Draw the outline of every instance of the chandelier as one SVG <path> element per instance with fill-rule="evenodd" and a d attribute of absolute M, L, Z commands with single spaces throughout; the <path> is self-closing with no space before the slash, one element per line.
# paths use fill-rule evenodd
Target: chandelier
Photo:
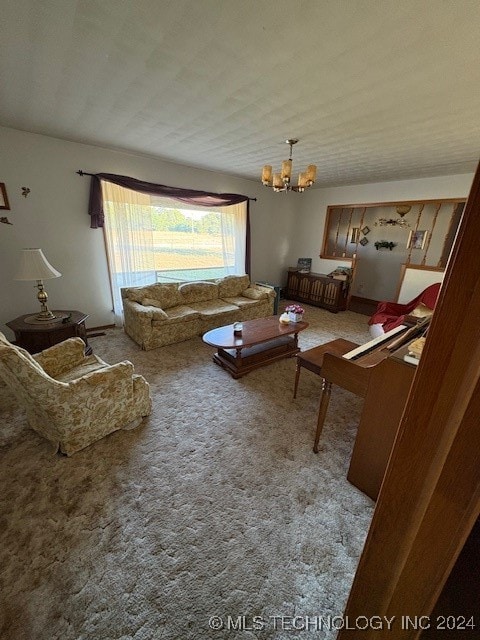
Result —
<path fill-rule="evenodd" d="M 305 172 L 299 173 L 298 182 L 295 186 L 291 184 L 292 168 L 292 148 L 299 140 L 295 138 L 284 140 L 290 147 L 289 159 L 282 162 L 282 168 L 280 173 L 272 173 L 272 165 L 264 165 L 262 173 L 262 185 L 272 187 L 275 192 L 285 192 L 289 191 L 304 192 L 306 188 L 312 186 L 315 181 L 317 169 L 315 165 L 309 165 Z"/>
<path fill-rule="evenodd" d="M 410 228 L 410 223 L 403 217 L 411 210 L 411 206 L 407 205 L 400 205 L 396 207 L 396 212 L 400 217 L 395 219 L 393 218 L 380 218 L 375 222 L 375 226 L 399 226 L 405 228 Z"/>

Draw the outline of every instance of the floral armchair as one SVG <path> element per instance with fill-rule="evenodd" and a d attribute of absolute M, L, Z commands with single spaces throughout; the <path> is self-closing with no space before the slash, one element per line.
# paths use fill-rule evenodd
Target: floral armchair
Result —
<path fill-rule="evenodd" d="M 135 374 L 133 364 L 127 361 L 110 366 L 95 355 L 85 357 L 84 352 L 84 342 L 78 337 L 68 339 L 33 356 L 23 349 L 12 345 L 0 332 L 0 377 L 26 410 L 28 422 L 33 429 L 53 443 L 56 449 L 69 456 L 116 430 L 138 426 L 143 418 L 151 413 L 151 401 L 148 383 L 142 376 Z"/>

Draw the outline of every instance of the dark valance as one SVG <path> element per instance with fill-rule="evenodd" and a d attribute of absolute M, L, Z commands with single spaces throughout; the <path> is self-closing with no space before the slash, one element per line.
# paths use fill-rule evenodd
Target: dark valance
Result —
<path fill-rule="evenodd" d="M 152 183 L 125 176 L 105 173 L 93 174 L 86 174 L 78 172 L 82 175 L 91 175 L 91 180 L 89 204 L 89 213 L 91 217 L 91 228 L 104 227 L 104 214 L 101 181 L 108 181 L 125 188 L 142 193 L 171 198 L 187 204 L 209 207 L 227 206 L 249 201 L 248 197 L 243 195 L 226 193 L 217 193 L 173 187 Z"/>
<path fill-rule="evenodd" d="M 216 207 L 227 206 L 247 202 L 247 227 L 245 272 L 250 275 L 250 235 L 249 202 L 252 198 L 239 194 L 217 193 L 173 187 L 152 183 L 125 176 L 105 173 L 91 174 L 79 170 L 78 175 L 91 175 L 91 180 L 88 212 L 91 217 L 90 228 L 99 228 L 104 226 L 104 214 L 102 189 L 101 180 L 107 181 L 128 189 L 142 193 L 171 198 L 187 204 L 209 207 Z"/>

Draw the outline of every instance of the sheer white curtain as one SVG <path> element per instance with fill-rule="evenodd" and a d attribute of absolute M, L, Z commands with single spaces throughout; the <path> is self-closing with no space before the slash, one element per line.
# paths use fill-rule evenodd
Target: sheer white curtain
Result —
<path fill-rule="evenodd" d="M 247 202 L 231 206 L 210 208 L 188 205 L 175 200 L 142 194 L 102 180 L 102 188 L 105 217 L 104 229 L 111 284 L 115 321 L 120 327 L 123 322 L 123 310 L 120 287 L 137 286 L 156 282 L 160 272 L 168 271 L 172 279 L 203 279 L 210 277 L 209 270 L 217 277 L 221 275 L 245 273 Z M 163 211 L 180 210 L 188 216 L 188 212 L 197 211 L 204 215 L 210 213 L 218 215 L 220 220 L 221 256 L 216 254 L 212 264 L 208 264 L 208 247 L 197 246 L 200 240 L 193 240 L 194 248 L 185 248 L 182 238 L 177 246 L 172 236 L 181 237 L 181 233 L 171 234 L 166 243 L 165 235 L 157 230 L 156 224 Z"/>
<path fill-rule="evenodd" d="M 224 262 L 226 273 L 236 275 L 243 275 L 245 271 L 246 237 L 247 205 L 246 201 L 238 204 L 219 208 L 221 218 L 222 240 L 222 246 Z"/>
<path fill-rule="evenodd" d="M 102 186 L 104 201 L 105 223 L 104 229 L 113 301 L 115 320 L 115 324 L 122 326 L 123 320 L 122 314 L 123 308 L 120 287 L 137 286 L 150 283 L 155 281 L 155 255 L 152 212 L 149 196 L 121 187 L 109 182 L 103 181 Z"/>

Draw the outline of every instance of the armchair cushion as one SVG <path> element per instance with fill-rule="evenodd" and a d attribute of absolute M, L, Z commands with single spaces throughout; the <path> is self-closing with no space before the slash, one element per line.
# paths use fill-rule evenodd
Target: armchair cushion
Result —
<path fill-rule="evenodd" d="M 84 353 L 85 344 L 80 337 L 74 337 L 48 348 L 43 351 L 32 356 L 41 368 L 50 376 L 54 378 L 60 375 L 65 371 L 70 371 L 85 361 Z"/>
<path fill-rule="evenodd" d="M 421 304 L 433 312 L 440 289 L 442 283 L 436 283 L 429 286 L 410 302 L 403 304 L 392 302 L 380 302 L 377 307 L 376 311 L 369 319 L 368 324 L 377 326 L 380 325 L 382 330 L 386 332 L 402 324 L 406 315 L 412 315 L 412 311 L 418 308 Z"/>

